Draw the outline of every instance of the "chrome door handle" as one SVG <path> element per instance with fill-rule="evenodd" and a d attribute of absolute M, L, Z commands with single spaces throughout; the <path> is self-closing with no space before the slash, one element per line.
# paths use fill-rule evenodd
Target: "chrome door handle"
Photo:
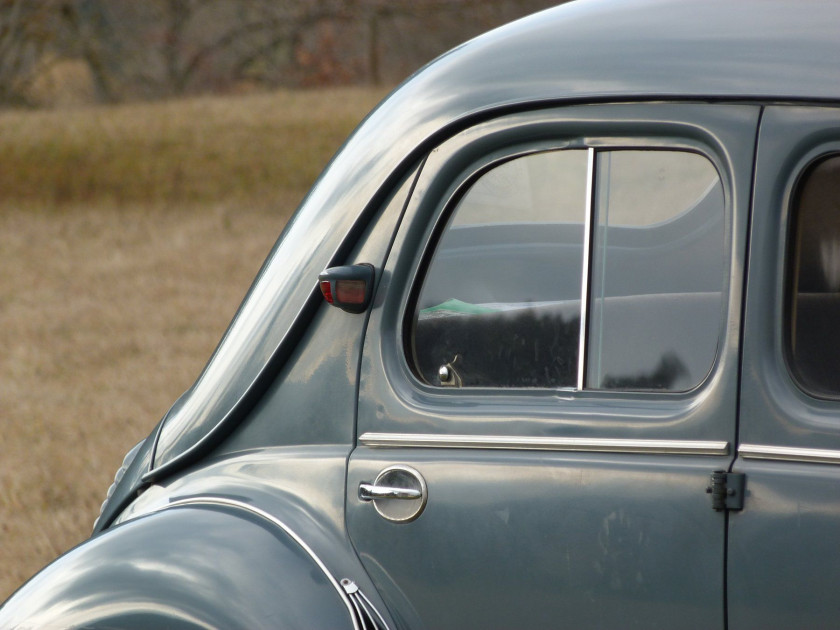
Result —
<path fill-rule="evenodd" d="M 421 498 L 422 492 L 416 489 L 381 486 L 367 483 L 360 483 L 358 494 L 360 500 L 365 501 L 371 501 L 381 499 L 396 499 L 411 500 Z"/>
<path fill-rule="evenodd" d="M 408 466 L 398 464 L 387 467 L 378 474 L 372 483 L 360 482 L 358 489 L 358 497 L 360 501 L 372 504 L 376 512 L 385 519 L 395 523 L 408 523 L 419 517 L 426 505 L 428 497 L 428 489 L 425 481 L 418 471 Z"/>

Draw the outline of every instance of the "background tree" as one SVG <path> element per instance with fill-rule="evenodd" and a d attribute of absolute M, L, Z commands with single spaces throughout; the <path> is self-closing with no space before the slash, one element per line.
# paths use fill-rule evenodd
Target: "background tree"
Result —
<path fill-rule="evenodd" d="M 28 102 L 28 94 L 39 73 L 49 61 L 46 53 L 54 40 L 56 32 L 55 5 L 51 0 L 0 0 L 0 105 L 22 105 Z"/>
<path fill-rule="evenodd" d="M 97 100 L 107 102 L 262 88 L 368 83 L 379 84 L 394 83 L 447 49 L 493 27 L 556 3 L 551 0 L 143 0 L 0 0 L 0 104 L 25 104 L 33 80 L 51 61 L 73 59 L 85 65 Z"/>

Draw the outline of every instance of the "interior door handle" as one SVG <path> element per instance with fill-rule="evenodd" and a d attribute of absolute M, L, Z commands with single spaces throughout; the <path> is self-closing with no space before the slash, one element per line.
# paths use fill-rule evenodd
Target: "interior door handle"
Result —
<path fill-rule="evenodd" d="M 379 486 L 367 483 L 360 483 L 358 495 L 360 500 L 365 501 L 371 501 L 381 499 L 396 499 L 411 500 L 421 498 L 422 492 L 416 489 L 395 487 Z"/>

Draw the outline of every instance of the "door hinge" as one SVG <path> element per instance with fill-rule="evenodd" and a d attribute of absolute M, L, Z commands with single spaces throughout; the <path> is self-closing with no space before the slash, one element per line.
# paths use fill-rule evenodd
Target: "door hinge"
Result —
<path fill-rule="evenodd" d="M 730 510 L 742 510 L 744 506 L 745 473 L 729 473 L 725 471 L 716 471 L 711 474 L 709 486 L 706 489 L 706 493 L 711 495 L 713 509 L 717 511 Z"/>

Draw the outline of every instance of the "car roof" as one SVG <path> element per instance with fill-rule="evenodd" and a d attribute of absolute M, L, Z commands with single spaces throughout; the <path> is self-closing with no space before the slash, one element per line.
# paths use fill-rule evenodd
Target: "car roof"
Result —
<path fill-rule="evenodd" d="M 510 102 L 526 99 L 693 97 L 798 100 L 840 99 L 840 4 L 835 0 L 578 0 L 534 15 L 478 37 L 436 61 L 416 76 L 417 88 L 428 98 L 445 91 L 471 92 L 476 100 Z"/>
<path fill-rule="evenodd" d="M 517 109 L 580 102 L 711 100 L 762 102 L 815 102 L 840 104 L 840 3 L 836 0 L 575 0 L 511 23 L 480 36 L 443 55 L 413 75 L 380 104 L 359 127 L 323 175 L 307 201 L 328 206 L 351 192 L 367 200 L 379 183 L 370 178 L 384 166 L 410 162 L 434 144 L 477 121 Z"/>

